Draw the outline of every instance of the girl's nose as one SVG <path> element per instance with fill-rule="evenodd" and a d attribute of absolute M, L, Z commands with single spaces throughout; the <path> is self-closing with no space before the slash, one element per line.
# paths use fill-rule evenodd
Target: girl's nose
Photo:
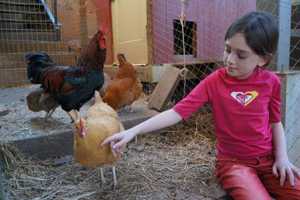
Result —
<path fill-rule="evenodd" d="M 228 53 L 227 62 L 229 65 L 233 65 L 237 63 L 236 62 L 235 55 L 232 53 L 230 53 L 229 55 Z"/>

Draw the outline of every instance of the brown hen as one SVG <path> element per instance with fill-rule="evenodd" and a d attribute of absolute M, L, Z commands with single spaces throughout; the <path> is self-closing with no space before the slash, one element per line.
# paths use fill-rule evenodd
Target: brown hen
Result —
<path fill-rule="evenodd" d="M 127 61 L 124 55 L 125 54 L 118 54 L 119 68 L 115 76 L 108 86 L 107 86 L 103 99 L 104 103 L 105 102 L 109 105 L 116 110 L 120 110 L 119 109 L 128 105 L 131 105 L 134 101 L 138 99 L 142 93 L 142 85 L 138 77 L 137 71 L 135 69 L 133 65 L 128 62 Z"/>

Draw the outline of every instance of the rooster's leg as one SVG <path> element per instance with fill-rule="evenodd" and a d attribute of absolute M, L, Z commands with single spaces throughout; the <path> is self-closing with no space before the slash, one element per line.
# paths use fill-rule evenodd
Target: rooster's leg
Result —
<path fill-rule="evenodd" d="M 54 112 L 56 109 L 57 108 L 55 108 L 51 109 L 48 113 L 47 111 L 45 118 L 46 120 L 51 117 Z"/>
<path fill-rule="evenodd" d="M 69 116 L 71 120 L 71 123 L 73 123 L 77 120 L 79 119 L 79 114 L 77 110 L 72 110 L 66 113 L 69 115 Z"/>
<path fill-rule="evenodd" d="M 100 171 L 100 176 L 102 185 L 106 183 L 103 171 L 103 168 L 101 168 L 97 170 L 98 175 L 99 177 L 99 173 Z"/>
<path fill-rule="evenodd" d="M 45 118 L 44 116 L 44 120 L 46 123 L 51 116 L 55 109 L 53 110 L 53 109 L 47 112 L 46 113 Z"/>
<path fill-rule="evenodd" d="M 116 187 L 117 183 L 116 170 L 115 166 L 112 167 L 113 178 L 114 190 Z"/>
<path fill-rule="evenodd" d="M 49 113 L 49 115 L 47 116 L 51 117 L 54 112 L 56 109 L 57 108 L 53 108 Z"/>

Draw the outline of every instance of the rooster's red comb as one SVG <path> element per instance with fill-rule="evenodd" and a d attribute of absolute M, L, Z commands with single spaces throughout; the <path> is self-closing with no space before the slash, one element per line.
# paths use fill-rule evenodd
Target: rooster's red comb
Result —
<path fill-rule="evenodd" d="M 106 49 L 106 42 L 105 35 L 103 31 L 99 30 L 99 39 L 98 37 L 99 47 L 102 49 Z"/>

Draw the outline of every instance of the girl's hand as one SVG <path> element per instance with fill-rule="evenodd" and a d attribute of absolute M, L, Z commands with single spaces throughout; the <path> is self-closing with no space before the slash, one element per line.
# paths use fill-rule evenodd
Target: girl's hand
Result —
<path fill-rule="evenodd" d="M 123 152 L 122 152 L 125 148 L 127 143 L 135 137 L 137 133 L 134 132 L 129 130 L 123 131 L 119 133 L 113 135 L 107 138 L 102 142 L 102 146 L 110 143 L 111 149 L 115 157 L 119 157 Z"/>
<path fill-rule="evenodd" d="M 296 167 L 286 158 L 287 159 L 279 159 L 274 162 L 273 167 L 273 173 L 276 177 L 280 177 L 280 185 L 283 186 L 286 179 L 286 177 L 288 177 L 290 185 L 294 186 L 295 184 L 295 177 L 296 175 L 299 179 L 300 177 L 300 170 Z"/>

